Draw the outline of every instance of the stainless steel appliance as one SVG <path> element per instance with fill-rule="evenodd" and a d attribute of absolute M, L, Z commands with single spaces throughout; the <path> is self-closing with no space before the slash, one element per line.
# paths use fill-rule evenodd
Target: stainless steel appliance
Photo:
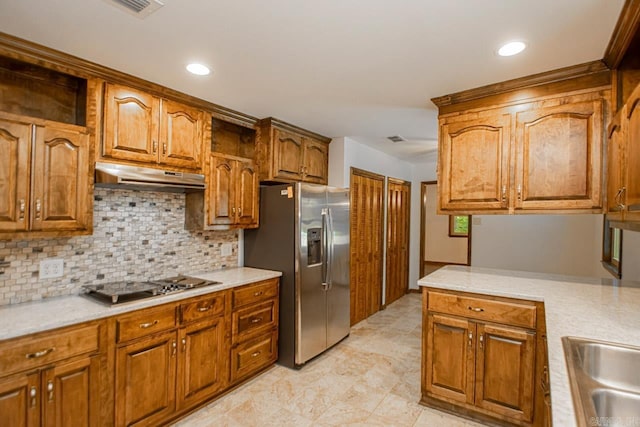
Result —
<path fill-rule="evenodd" d="M 165 191 L 170 192 L 180 192 L 204 190 L 205 186 L 205 175 L 172 171 L 113 163 L 97 162 L 95 168 L 95 185 L 99 187 L 132 189 L 137 190 Z"/>
<path fill-rule="evenodd" d="M 350 327 L 349 238 L 349 190 L 310 184 L 296 183 L 261 187 L 260 200 L 260 228 L 244 231 L 244 262 L 246 266 L 282 271 L 280 299 L 279 363 L 289 367 L 299 367 L 349 335 Z"/>
<path fill-rule="evenodd" d="M 175 277 L 160 279 L 152 281 L 124 281 L 93 285 L 84 285 L 83 288 L 86 292 L 86 295 L 104 303 L 111 304 L 115 304 L 137 300 L 156 296 L 165 295 L 210 285 L 220 284 L 220 282 L 207 280 L 180 275 Z"/>

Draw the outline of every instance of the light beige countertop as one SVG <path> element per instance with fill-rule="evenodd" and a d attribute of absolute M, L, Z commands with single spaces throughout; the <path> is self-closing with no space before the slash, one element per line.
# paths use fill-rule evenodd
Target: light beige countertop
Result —
<path fill-rule="evenodd" d="M 553 421 L 555 426 L 575 426 L 576 422 L 565 359 L 561 338 L 565 336 L 574 336 L 640 346 L 640 282 L 627 282 L 608 279 L 598 279 L 471 267 L 448 266 L 420 279 L 417 285 L 429 287 L 538 301 L 543 301 L 545 306 Z"/>
<path fill-rule="evenodd" d="M 208 271 L 188 275 L 200 278 L 222 282 L 220 284 L 195 289 L 110 306 L 99 302 L 84 295 L 74 295 L 50 298 L 36 301 L 0 307 L 0 340 L 53 329 L 107 317 L 197 296 L 281 276 L 282 272 L 242 267 Z"/>

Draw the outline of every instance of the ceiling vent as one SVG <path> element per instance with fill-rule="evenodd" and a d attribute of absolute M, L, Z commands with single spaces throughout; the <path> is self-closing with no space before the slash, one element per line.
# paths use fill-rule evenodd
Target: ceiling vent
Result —
<path fill-rule="evenodd" d="M 404 137 L 397 135 L 393 136 L 386 137 L 393 143 L 396 143 L 406 141 L 406 140 Z"/>
<path fill-rule="evenodd" d="M 164 6 L 164 3 L 158 0 L 103 0 L 106 2 L 115 6 L 124 11 L 141 19 L 145 18 L 163 6 Z"/>

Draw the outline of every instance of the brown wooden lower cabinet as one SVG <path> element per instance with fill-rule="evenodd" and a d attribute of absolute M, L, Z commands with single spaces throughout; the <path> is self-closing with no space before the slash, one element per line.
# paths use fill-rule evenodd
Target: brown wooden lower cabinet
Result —
<path fill-rule="evenodd" d="M 545 397 L 542 378 L 546 369 L 543 345 L 538 345 L 538 335 L 543 334 L 544 324 L 543 307 L 537 307 L 538 303 L 437 290 L 430 291 L 425 288 L 423 292 L 423 339 L 422 404 L 458 413 L 467 417 L 507 425 L 543 425 L 550 418 L 545 413 L 543 402 Z M 532 323 L 529 328 L 511 324 L 509 320 L 522 324 Z"/>
<path fill-rule="evenodd" d="M 0 358 L 3 362 L 0 374 L 0 426 L 45 426 L 49 427 L 66 426 L 99 426 L 104 424 L 100 414 L 100 375 L 101 365 L 98 345 L 100 328 L 95 323 L 91 325 L 64 329 L 55 333 L 56 337 L 40 334 L 18 338 L 0 343 Z M 78 346 L 73 346 L 74 339 Z"/>

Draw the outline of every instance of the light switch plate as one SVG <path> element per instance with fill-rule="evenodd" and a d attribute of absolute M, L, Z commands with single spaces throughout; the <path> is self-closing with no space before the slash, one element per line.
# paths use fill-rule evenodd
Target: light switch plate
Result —
<path fill-rule="evenodd" d="M 231 256 L 232 254 L 232 244 L 230 243 L 223 243 L 221 246 L 221 256 Z"/>
<path fill-rule="evenodd" d="M 473 217 L 472 220 L 472 224 L 475 225 L 481 225 L 482 223 L 482 218 L 477 217 Z"/>
<path fill-rule="evenodd" d="M 39 271 L 39 278 L 42 279 L 62 277 L 64 272 L 64 259 L 46 259 L 41 261 L 40 260 Z"/>

